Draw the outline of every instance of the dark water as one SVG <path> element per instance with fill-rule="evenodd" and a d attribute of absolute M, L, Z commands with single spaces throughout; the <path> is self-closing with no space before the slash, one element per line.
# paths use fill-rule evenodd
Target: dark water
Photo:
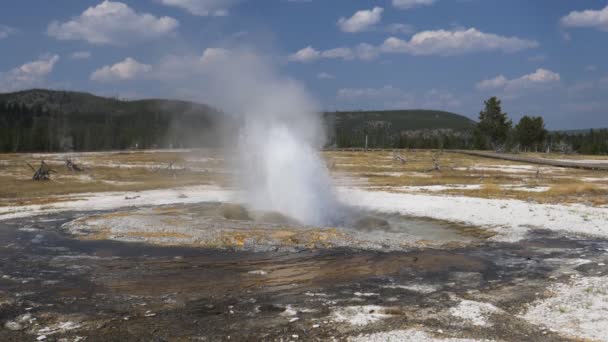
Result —
<path fill-rule="evenodd" d="M 338 340 L 372 329 L 396 329 L 418 324 L 448 331 L 451 323 L 433 317 L 432 312 L 439 312 L 456 304 L 455 296 L 464 298 L 472 293 L 483 294 L 503 309 L 517 311 L 548 285 L 549 276 L 558 266 L 545 260 L 560 258 L 600 258 L 605 256 L 608 243 L 604 240 L 558 236 L 553 233 L 540 231 L 518 244 L 488 243 L 467 248 L 424 249 L 388 253 L 350 249 L 310 250 L 288 253 L 257 253 L 232 250 L 208 250 L 193 248 L 160 247 L 109 241 L 80 241 L 63 234 L 61 224 L 88 213 L 63 213 L 49 216 L 0 222 L 0 323 L 13 321 L 20 315 L 30 313 L 37 320 L 24 323 L 21 330 L 0 329 L 0 340 L 34 340 L 42 329 L 67 321 L 77 322 L 80 328 L 48 334 L 47 339 L 86 337 L 87 341 L 276 340 L 290 340 L 297 334 L 299 340 Z M 397 308 L 391 318 L 370 327 L 355 327 L 331 322 L 331 315 L 336 308 L 355 305 L 376 305 Z M 538 340 L 555 340 L 559 338 L 517 321 L 508 322 L 491 330 L 467 331 L 467 335 L 515 340 L 534 336 Z M 434 290 L 427 292 L 407 289 L 417 285 L 431 286 Z M 586 265 L 583 271 L 597 275 L 602 270 Z"/>

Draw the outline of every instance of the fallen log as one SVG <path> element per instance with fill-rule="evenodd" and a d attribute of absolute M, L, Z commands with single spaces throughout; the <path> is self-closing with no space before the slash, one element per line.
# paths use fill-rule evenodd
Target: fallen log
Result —
<path fill-rule="evenodd" d="M 80 166 L 75 163 L 70 159 L 67 159 L 66 162 L 66 166 L 69 171 L 76 172 L 83 172 L 84 170 L 84 168 Z"/>
<path fill-rule="evenodd" d="M 399 161 L 403 164 L 404 164 L 408 161 L 400 155 L 397 151 L 393 151 L 393 160 Z"/>
<path fill-rule="evenodd" d="M 26 162 L 26 163 L 34 172 L 34 174 L 32 178 L 34 181 L 46 181 L 50 180 L 51 173 L 57 173 L 57 172 L 53 170 L 43 161 L 41 161 L 41 166 L 37 169 L 35 168 L 30 164 Z"/>

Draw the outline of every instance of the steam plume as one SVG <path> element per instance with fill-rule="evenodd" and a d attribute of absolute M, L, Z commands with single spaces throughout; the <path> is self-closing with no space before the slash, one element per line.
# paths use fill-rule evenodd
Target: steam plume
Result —
<path fill-rule="evenodd" d="M 267 59 L 248 50 L 239 50 L 208 49 L 203 55 L 201 62 L 205 65 L 214 88 L 212 100 L 223 109 L 236 116 L 239 123 L 238 138 L 230 143 L 235 149 L 238 182 L 244 192 L 247 203 L 252 209 L 276 211 L 306 224 L 316 225 L 327 224 L 333 216 L 336 206 L 328 171 L 318 152 L 324 142 L 325 134 L 316 103 L 301 84 L 279 74 Z"/>

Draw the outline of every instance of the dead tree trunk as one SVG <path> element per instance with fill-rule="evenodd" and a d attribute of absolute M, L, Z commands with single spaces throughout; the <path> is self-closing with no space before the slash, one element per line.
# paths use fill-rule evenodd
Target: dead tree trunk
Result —
<path fill-rule="evenodd" d="M 440 171 L 441 171 L 440 160 L 440 154 L 435 153 L 432 156 L 433 167 L 427 172 Z"/>
<path fill-rule="evenodd" d="M 26 163 L 34 172 L 34 174 L 32 178 L 34 181 L 46 181 L 50 180 L 50 177 L 51 173 L 55 173 L 57 172 L 53 170 L 43 161 L 41 161 L 41 166 L 37 169 L 32 166 L 32 165 L 26 162 Z"/>
<path fill-rule="evenodd" d="M 397 151 L 394 151 L 393 154 L 393 160 L 399 161 L 403 164 L 404 164 L 408 161 L 400 155 Z"/>
<path fill-rule="evenodd" d="M 84 168 L 78 165 L 71 160 L 67 158 L 66 162 L 66 166 L 69 171 L 76 172 L 83 172 L 84 170 Z"/>

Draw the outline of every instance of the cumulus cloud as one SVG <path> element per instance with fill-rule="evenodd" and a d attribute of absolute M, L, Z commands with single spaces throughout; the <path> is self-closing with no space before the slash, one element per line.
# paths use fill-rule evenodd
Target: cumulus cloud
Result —
<path fill-rule="evenodd" d="M 381 21 L 383 11 L 383 8 L 379 7 L 375 7 L 370 10 L 362 10 L 358 11 L 349 18 L 342 17 L 338 20 L 337 25 L 343 32 L 354 33 L 368 30 Z"/>
<path fill-rule="evenodd" d="M 316 61 L 320 59 L 333 59 L 352 60 L 356 59 L 368 61 L 378 57 L 378 51 L 373 45 L 362 43 L 354 48 L 342 47 L 334 48 L 322 51 L 316 49 L 311 46 L 306 47 L 292 54 L 288 58 L 289 61 L 294 62 L 306 63 Z"/>
<path fill-rule="evenodd" d="M 439 55 L 443 56 L 460 55 L 473 52 L 492 51 L 500 51 L 510 53 L 539 46 L 536 41 L 528 40 L 515 37 L 507 37 L 489 33 L 485 33 L 473 28 L 449 31 L 445 30 L 423 31 L 416 34 L 408 41 L 393 37 L 386 39 L 380 48 L 383 52 L 394 53 L 406 53 L 414 55 Z"/>
<path fill-rule="evenodd" d="M 423 31 L 415 34 L 409 41 L 394 37 L 387 38 L 379 47 L 364 42 L 353 48 L 344 47 L 322 51 L 317 50 L 311 46 L 304 48 L 289 56 L 289 60 L 295 62 L 310 62 L 325 58 L 340 58 L 346 60 L 358 59 L 363 60 L 372 60 L 382 53 L 402 53 L 414 55 L 428 55 L 451 56 L 477 52 L 499 51 L 510 53 L 539 46 L 536 41 L 528 40 L 515 37 L 507 37 L 494 34 L 481 32 L 474 28 L 451 31 L 442 30 L 432 31 Z"/>
<path fill-rule="evenodd" d="M 76 51 L 70 55 L 70 58 L 76 60 L 87 59 L 91 58 L 92 55 L 91 52 L 87 51 Z"/>
<path fill-rule="evenodd" d="M 514 79 L 507 79 L 504 75 L 500 75 L 494 78 L 480 81 L 476 85 L 477 90 L 504 90 L 511 93 L 527 89 L 540 87 L 554 84 L 559 82 L 561 78 L 559 74 L 549 70 L 540 68 L 534 72 Z"/>
<path fill-rule="evenodd" d="M 161 3 L 168 6 L 178 7 L 196 16 L 227 16 L 230 8 L 239 2 L 239 0 L 157 0 Z"/>
<path fill-rule="evenodd" d="M 12 34 L 16 32 L 17 31 L 13 28 L 5 25 L 0 25 L 0 40 L 4 39 L 8 37 Z"/>
<path fill-rule="evenodd" d="M 340 47 L 339 48 L 335 48 L 324 51 L 321 53 L 321 57 L 328 58 L 330 59 L 335 58 L 347 60 L 351 60 L 355 57 L 353 52 L 350 48 Z"/>
<path fill-rule="evenodd" d="M 60 57 L 57 55 L 53 55 L 49 56 L 46 56 L 34 61 L 26 63 L 7 72 L 0 72 L 0 91 L 12 91 L 36 87 L 44 85 L 46 78 L 53 70 Z"/>
<path fill-rule="evenodd" d="M 210 72 L 214 72 L 216 67 L 226 58 L 233 58 L 235 52 L 227 49 L 212 47 L 206 49 L 200 54 L 194 54 L 176 55 L 172 54 L 166 55 L 156 62 L 149 64 L 144 64 L 130 57 L 116 64 L 104 66 L 96 70 L 91 74 L 90 79 L 94 81 L 103 82 L 145 80 L 153 80 L 176 84 L 185 79 L 196 83 L 191 84 L 193 89 L 197 89 L 196 84 Z M 247 51 L 242 50 L 238 52 L 244 60 L 248 58 Z M 195 93 L 188 94 L 189 97 L 196 98 Z"/>
<path fill-rule="evenodd" d="M 307 62 L 311 62 L 316 60 L 320 58 L 322 53 L 311 46 L 308 46 L 296 52 L 288 57 L 289 61 L 306 63 Z"/>
<path fill-rule="evenodd" d="M 94 71 L 91 75 L 90 79 L 94 81 L 103 82 L 130 80 L 137 78 L 151 71 L 152 67 L 151 65 L 143 64 L 128 56 L 124 61 L 111 65 L 104 66 Z"/>
<path fill-rule="evenodd" d="M 375 59 L 379 54 L 379 50 L 374 46 L 366 43 L 360 43 L 356 48 L 356 57 L 362 60 L 367 61 Z"/>
<path fill-rule="evenodd" d="M 437 0 L 392 0 L 392 5 L 397 8 L 402 9 L 408 9 L 421 6 L 426 6 L 434 4 Z"/>
<path fill-rule="evenodd" d="M 230 52 L 229 50 L 222 48 L 206 48 L 203 52 L 202 56 L 200 58 L 200 62 L 203 64 L 207 64 L 214 63 L 220 61 L 227 56 Z"/>
<path fill-rule="evenodd" d="M 583 28 L 594 28 L 599 30 L 608 32 L 608 5 L 602 9 L 598 10 L 593 10 L 575 11 L 571 12 L 567 15 L 561 18 L 561 22 L 562 26 L 566 27 Z"/>
<path fill-rule="evenodd" d="M 83 40 L 93 44 L 104 45 L 102 44 L 120 45 L 131 41 L 155 39 L 173 34 L 180 24 L 176 19 L 169 17 L 159 17 L 146 13 L 138 13 L 124 3 L 105 0 L 97 6 L 87 8 L 81 15 L 64 22 L 54 21 L 48 26 L 47 34 L 59 40 Z"/>
<path fill-rule="evenodd" d="M 505 86 L 509 81 L 504 75 L 499 75 L 494 78 L 483 80 L 477 83 L 476 86 L 479 90 L 488 90 L 501 88 Z"/>
<path fill-rule="evenodd" d="M 540 83 L 555 82 L 560 81 L 560 74 L 545 69 L 539 68 L 533 73 L 526 75 L 522 76 L 521 79 L 527 81 L 531 82 Z"/>

